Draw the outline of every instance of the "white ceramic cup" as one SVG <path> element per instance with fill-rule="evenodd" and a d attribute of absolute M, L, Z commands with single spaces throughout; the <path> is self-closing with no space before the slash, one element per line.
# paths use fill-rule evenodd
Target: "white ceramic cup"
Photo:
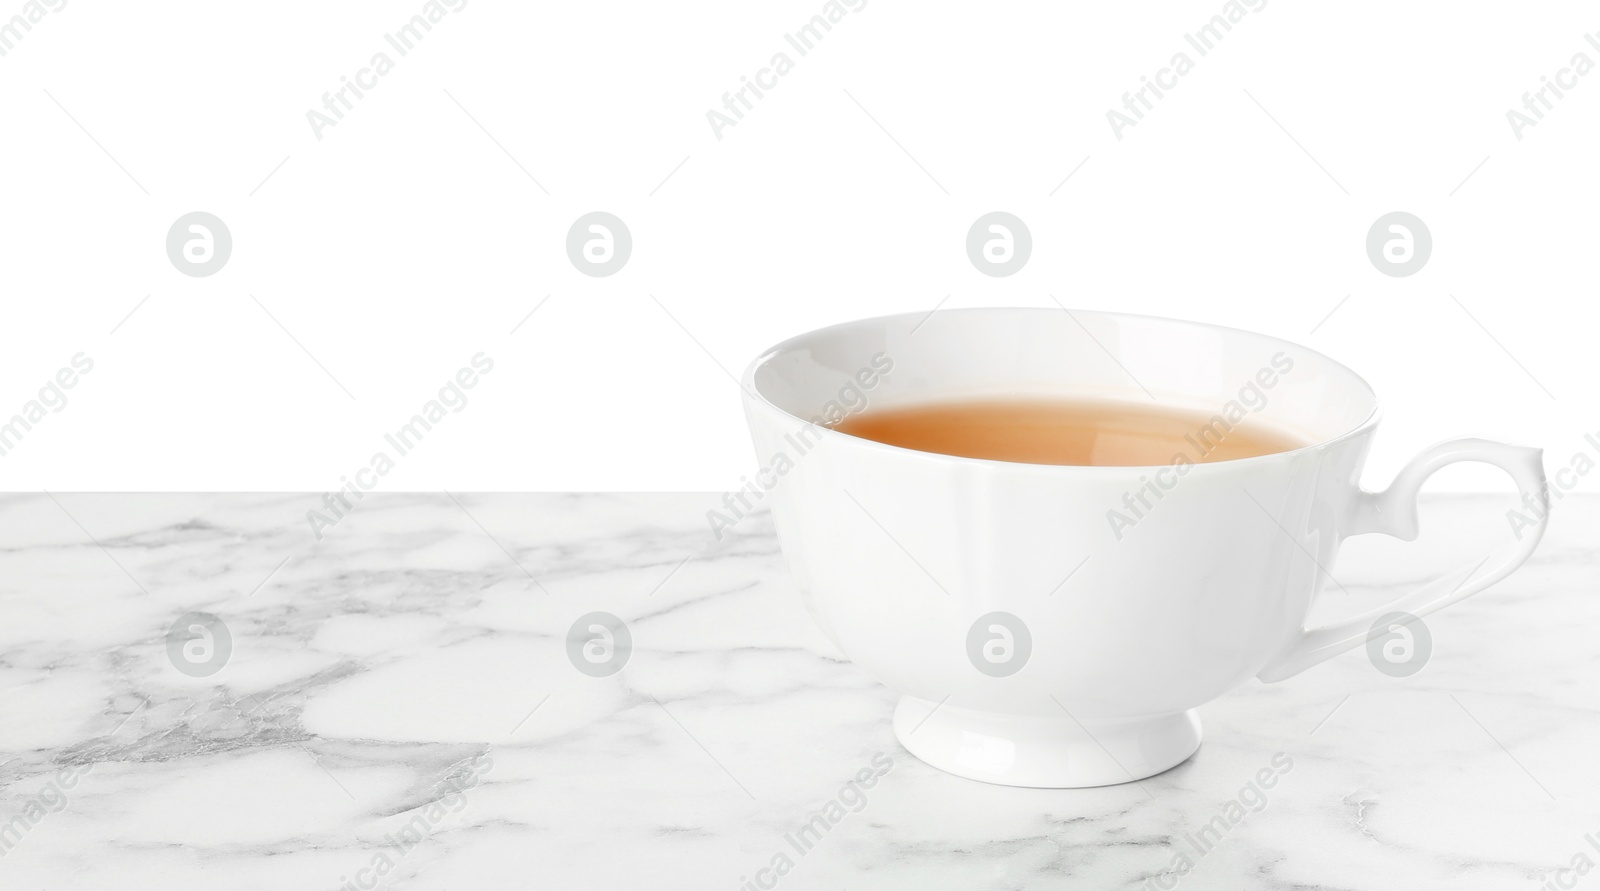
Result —
<path fill-rule="evenodd" d="M 1187 321 L 1056 309 L 972 309 L 882 317 L 830 327 L 780 343 L 754 361 L 743 377 L 746 409 L 760 465 L 750 489 L 768 492 L 778 535 L 809 610 L 824 631 L 857 665 L 900 693 L 894 730 L 909 752 L 947 772 L 997 783 L 1043 787 L 1095 786 L 1144 778 L 1183 762 L 1202 739 L 1196 708 L 1251 678 L 1279 681 L 1362 643 L 1376 618 L 1398 610 L 1419 618 L 1497 583 L 1529 557 L 1544 531 L 1544 520 L 1481 564 L 1447 574 L 1370 613 L 1325 627 L 1304 627 L 1345 537 L 1375 531 L 1411 541 L 1417 534 L 1416 494 L 1429 474 L 1456 461 L 1481 461 L 1499 467 L 1548 514 L 1540 450 L 1473 439 L 1449 441 L 1422 452 L 1380 493 L 1357 484 L 1380 417 L 1375 394 L 1357 374 L 1313 350 L 1263 335 Z M 827 429 L 841 416 L 863 410 L 957 399 L 1032 396 L 1105 398 L 1194 409 L 1212 420 L 1163 466 L 1037 466 L 950 456 L 890 446 Z M 1247 459 L 1193 464 L 1195 456 L 1244 418 L 1301 437 L 1306 447 Z"/>

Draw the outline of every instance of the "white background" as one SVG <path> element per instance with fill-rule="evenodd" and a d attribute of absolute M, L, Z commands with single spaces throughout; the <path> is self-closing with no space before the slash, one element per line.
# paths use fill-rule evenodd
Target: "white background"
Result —
<path fill-rule="evenodd" d="M 117 3 L 74 0 L 44 16 L 0 61 L 0 416 L 17 412 L 75 352 L 92 356 L 95 369 L 0 462 L 0 486 L 12 489 L 335 489 L 478 350 L 496 362 L 463 411 L 448 418 L 383 482 L 383 489 L 729 489 L 754 466 L 731 372 L 783 337 L 850 318 L 947 306 L 1054 305 L 1177 316 L 1258 330 L 1305 343 L 1351 365 L 1376 385 L 1388 412 L 1367 482 L 1380 485 L 1417 449 L 1448 436 L 1475 434 L 1545 445 L 1550 467 L 1566 466 L 1600 424 L 1594 385 L 1600 71 L 1589 74 L 1518 141 L 1505 114 L 1580 51 L 1600 61 L 1583 34 L 1600 30 L 1592 5 L 1296 4 L 1275 0 L 1251 12 L 1203 59 L 1183 41 L 1225 4 L 915 4 L 874 0 L 851 12 L 803 59 L 783 41 L 824 3 L 522 4 L 473 0 L 449 14 L 319 141 L 305 114 L 362 67 L 423 2 Z M 1034 256 L 1011 278 L 981 276 L 964 254 L 967 227 L 989 210 L 1014 212 L 1032 228 Z M 567 227 L 590 210 L 615 212 L 632 229 L 633 257 L 611 278 L 581 276 L 564 254 Z M 1379 275 L 1364 253 L 1368 226 L 1392 209 L 1418 214 L 1434 235 L 1429 265 L 1408 279 Z M 233 257 L 210 278 L 179 275 L 164 252 L 167 228 L 191 210 L 214 212 L 232 229 Z M 794 69 L 719 141 L 705 115 L 780 50 L 796 56 Z M 1105 115 L 1180 50 L 1195 58 L 1195 69 L 1118 141 Z M 1507 488 L 1488 470 L 1448 474 L 1445 487 Z M 20 0 L 0 0 L 0 18 L 25 11 Z"/>

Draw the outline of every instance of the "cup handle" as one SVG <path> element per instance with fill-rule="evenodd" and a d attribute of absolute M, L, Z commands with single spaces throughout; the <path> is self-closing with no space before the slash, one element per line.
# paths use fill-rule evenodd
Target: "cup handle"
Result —
<path fill-rule="evenodd" d="M 1509 473 L 1521 493 L 1532 493 L 1538 504 L 1537 521 L 1531 530 L 1520 530 L 1516 541 L 1470 568 L 1449 573 L 1381 607 L 1337 624 L 1301 631 L 1296 640 L 1256 675 L 1264 683 L 1281 681 L 1356 646 L 1365 639 L 1372 623 L 1388 612 L 1402 611 L 1420 618 L 1485 589 L 1510 574 L 1530 557 L 1546 529 L 1549 512 L 1549 494 L 1546 488 L 1541 449 L 1477 439 L 1460 439 L 1437 444 L 1417 456 L 1401 470 L 1389 488 L 1381 492 L 1360 492 L 1348 536 L 1376 531 L 1410 542 L 1418 537 L 1418 493 L 1427 478 L 1443 467 L 1457 462 L 1476 461 L 1493 465 Z M 1501 558 L 1491 570 L 1478 572 L 1498 554 Z"/>

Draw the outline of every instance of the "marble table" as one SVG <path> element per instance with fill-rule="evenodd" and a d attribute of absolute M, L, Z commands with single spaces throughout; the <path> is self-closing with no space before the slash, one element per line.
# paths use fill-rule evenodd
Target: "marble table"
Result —
<path fill-rule="evenodd" d="M 1600 888 L 1600 875 L 1559 871 L 1600 861 L 1600 497 L 1567 495 L 1532 563 L 1497 587 L 1427 621 L 1434 645 L 1428 666 L 1410 678 L 1383 675 L 1359 649 L 1278 685 L 1250 683 L 1202 710 L 1207 740 L 1187 763 L 1140 783 L 1085 790 L 1030 790 L 987 785 L 942 774 L 909 756 L 890 732 L 891 693 L 851 666 L 813 626 L 785 572 L 767 513 L 754 513 L 718 542 L 705 517 L 720 495 L 370 494 L 317 539 L 306 517 L 321 495 L 100 495 L 55 493 L 0 498 L 0 889 L 504 888 L 1109 889 Z M 1505 538 L 1507 498 L 1462 495 L 1425 501 L 1422 540 L 1411 545 L 1366 536 L 1349 542 L 1335 572 L 1346 591 L 1324 597 L 1316 619 L 1361 611 Z M 592 651 L 568 646 L 574 623 L 599 611 L 624 622 Z M 1249 785 L 1264 767 L 1277 777 L 1269 789 Z"/>

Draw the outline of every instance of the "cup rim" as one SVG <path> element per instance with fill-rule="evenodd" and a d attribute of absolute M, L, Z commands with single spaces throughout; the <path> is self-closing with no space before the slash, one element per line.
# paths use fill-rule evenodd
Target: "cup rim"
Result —
<path fill-rule="evenodd" d="M 1078 465 L 1044 464 L 969 457 L 913 449 L 848 434 L 799 416 L 776 405 L 756 387 L 755 374 L 770 359 L 802 341 L 843 329 L 922 317 L 932 313 L 912 312 L 884 314 L 837 323 L 794 335 L 762 351 L 747 366 L 739 379 L 746 403 L 816 429 L 825 440 L 856 447 L 975 467 L 1018 468 L 1039 472 L 1070 474 L 1151 471 L 1171 464 L 1113 465 Z M 1293 449 L 1260 455 L 1191 464 L 1188 473 L 1211 473 L 1269 462 L 1331 448 L 1368 433 L 1382 420 L 1382 403 L 1374 387 L 1354 369 L 1322 352 L 1299 343 L 1256 331 L 1175 317 L 1097 310 L 1071 310 L 1069 314 L 1119 319 L 1142 319 L 1249 336 L 1286 345 L 1315 356 L 1348 374 L 1365 389 L 1372 403 L 1370 414 L 1343 432 Z M 1002 307 L 963 307 L 934 311 L 946 314 L 1046 313 L 1057 311 L 1047 307 L 1006 306 Z"/>

